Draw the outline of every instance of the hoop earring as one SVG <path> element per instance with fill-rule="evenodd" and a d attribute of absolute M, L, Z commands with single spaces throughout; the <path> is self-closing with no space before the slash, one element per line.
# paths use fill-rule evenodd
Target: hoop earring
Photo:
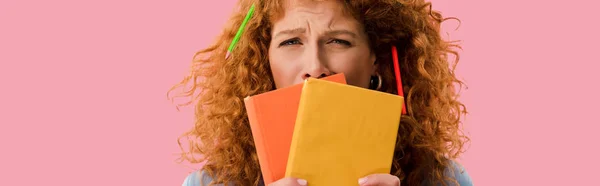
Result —
<path fill-rule="evenodd" d="M 382 80 L 383 82 L 381 75 L 377 74 L 377 76 L 371 76 L 370 81 L 369 89 L 376 90 L 380 90 L 382 86 Z"/>

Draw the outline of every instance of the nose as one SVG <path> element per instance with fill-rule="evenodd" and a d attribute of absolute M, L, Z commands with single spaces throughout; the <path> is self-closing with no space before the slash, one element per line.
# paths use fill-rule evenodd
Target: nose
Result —
<path fill-rule="evenodd" d="M 318 72 L 316 73 L 305 73 L 302 78 L 304 80 L 310 77 L 317 78 L 321 78 L 326 77 L 332 74 L 329 73 L 325 73 L 325 72 L 319 74 Z"/>
<path fill-rule="evenodd" d="M 307 50 L 304 57 L 305 61 L 302 76 L 301 78 L 304 80 L 310 77 L 317 78 L 322 78 L 333 74 L 331 72 L 327 67 L 327 61 L 324 59 L 326 58 L 325 54 L 320 51 L 319 47 L 311 47 L 312 49 Z"/>

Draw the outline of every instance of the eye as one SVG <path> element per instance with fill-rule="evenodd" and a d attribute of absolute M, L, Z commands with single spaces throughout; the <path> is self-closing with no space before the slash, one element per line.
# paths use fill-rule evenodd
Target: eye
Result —
<path fill-rule="evenodd" d="M 329 42 L 331 43 L 340 44 L 342 45 L 351 46 L 351 43 L 345 40 L 338 39 L 334 39 Z"/>
<path fill-rule="evenodd" d="M 286 40 L 279 44 L 279 46 L 293 45 L 300 44 L 301 44 L 299 39 L 298 38 L 294 38 L 292 39 Z"/>

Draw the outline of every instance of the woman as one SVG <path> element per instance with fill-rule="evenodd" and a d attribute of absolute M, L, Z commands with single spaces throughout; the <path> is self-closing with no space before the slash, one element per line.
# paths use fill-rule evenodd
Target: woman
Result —
<path fill-rule="evenodd" d="M 215 45 L 197 53 L 196 57 L 207 54 L 193 61 L 191 74 L 174 87 L 188 88 L 181 96 L 197 98 L 195 127 L 184 135 L 189 139 L 190 149 L 182 155 L 182 159 L 194 163 L 206 162 L 202 169 L 189 175 L 183 185 L 219 184 L 248 185 L 262 185 L 261 172 L 243 102 L 244 97 L 300 83 L 308 77 L 320 78 L 337 73 L 345 73 L 348 84 L 396 94 L 396 90 L 391 51 L 391 45 L 397 46 L 400 58 L 400 66 L 408 113 L 402 116 L 391 173 L 370 175 L 356 181 L 362 185 L 464 185 L 471 185 L 470 178 L 454 160 L 462 153 L 463 144 L 469 139 L 461 134 L 459 126 L 460 115 L 466 113 L 464 105 L 458 101 L 454 86 L 462 84 L 455 76 L 447 60 L 448 54 L 458 55 L 453 49 L 459 46 L 442 40 L 440 36 L 440 24 L 443 20 L 440 13 L 430 10 L 431 4 L 420 0 L 405 1 L 391 0 L 243 0 L 239 3 L 241 10 L 233 16 Z M 225 58 L 228 48 L 252 3 L 256 6 L 254 14 L 247 24 L 243 36 L 229 57 Z M 284 178 L 271 185 L 307 185 L 306 181 L 301 178 Z"/>

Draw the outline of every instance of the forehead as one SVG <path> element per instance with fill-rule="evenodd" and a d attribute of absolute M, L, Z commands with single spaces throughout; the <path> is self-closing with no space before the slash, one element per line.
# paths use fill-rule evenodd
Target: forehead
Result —
<path fill-rule="evenodd" d="M 344 3 L 338 0 L 282 0 L 277 12 L 280 12 L 273 19 L 274 32 L 283 29 L 288 29 L 292 27 L 297 27 L 306 25 L 308 21 L 312 24 L 316 24 L 324 26 L 333 27 L 341 26 L 348 27 L 355 27 L 359 26 L 357 21 L 346 11 Z"/>
<path fill-rule="evenodd" d="M 284 5 L 282 7 L 285 12 L 296 11 L 300 10 L 312 12 L 317 13 L 334 12 L 338 12 L 342 10 L 343 4 L 341 1 L 337 0 L 281 0 L 283 1 L 282 5 Z"/>

